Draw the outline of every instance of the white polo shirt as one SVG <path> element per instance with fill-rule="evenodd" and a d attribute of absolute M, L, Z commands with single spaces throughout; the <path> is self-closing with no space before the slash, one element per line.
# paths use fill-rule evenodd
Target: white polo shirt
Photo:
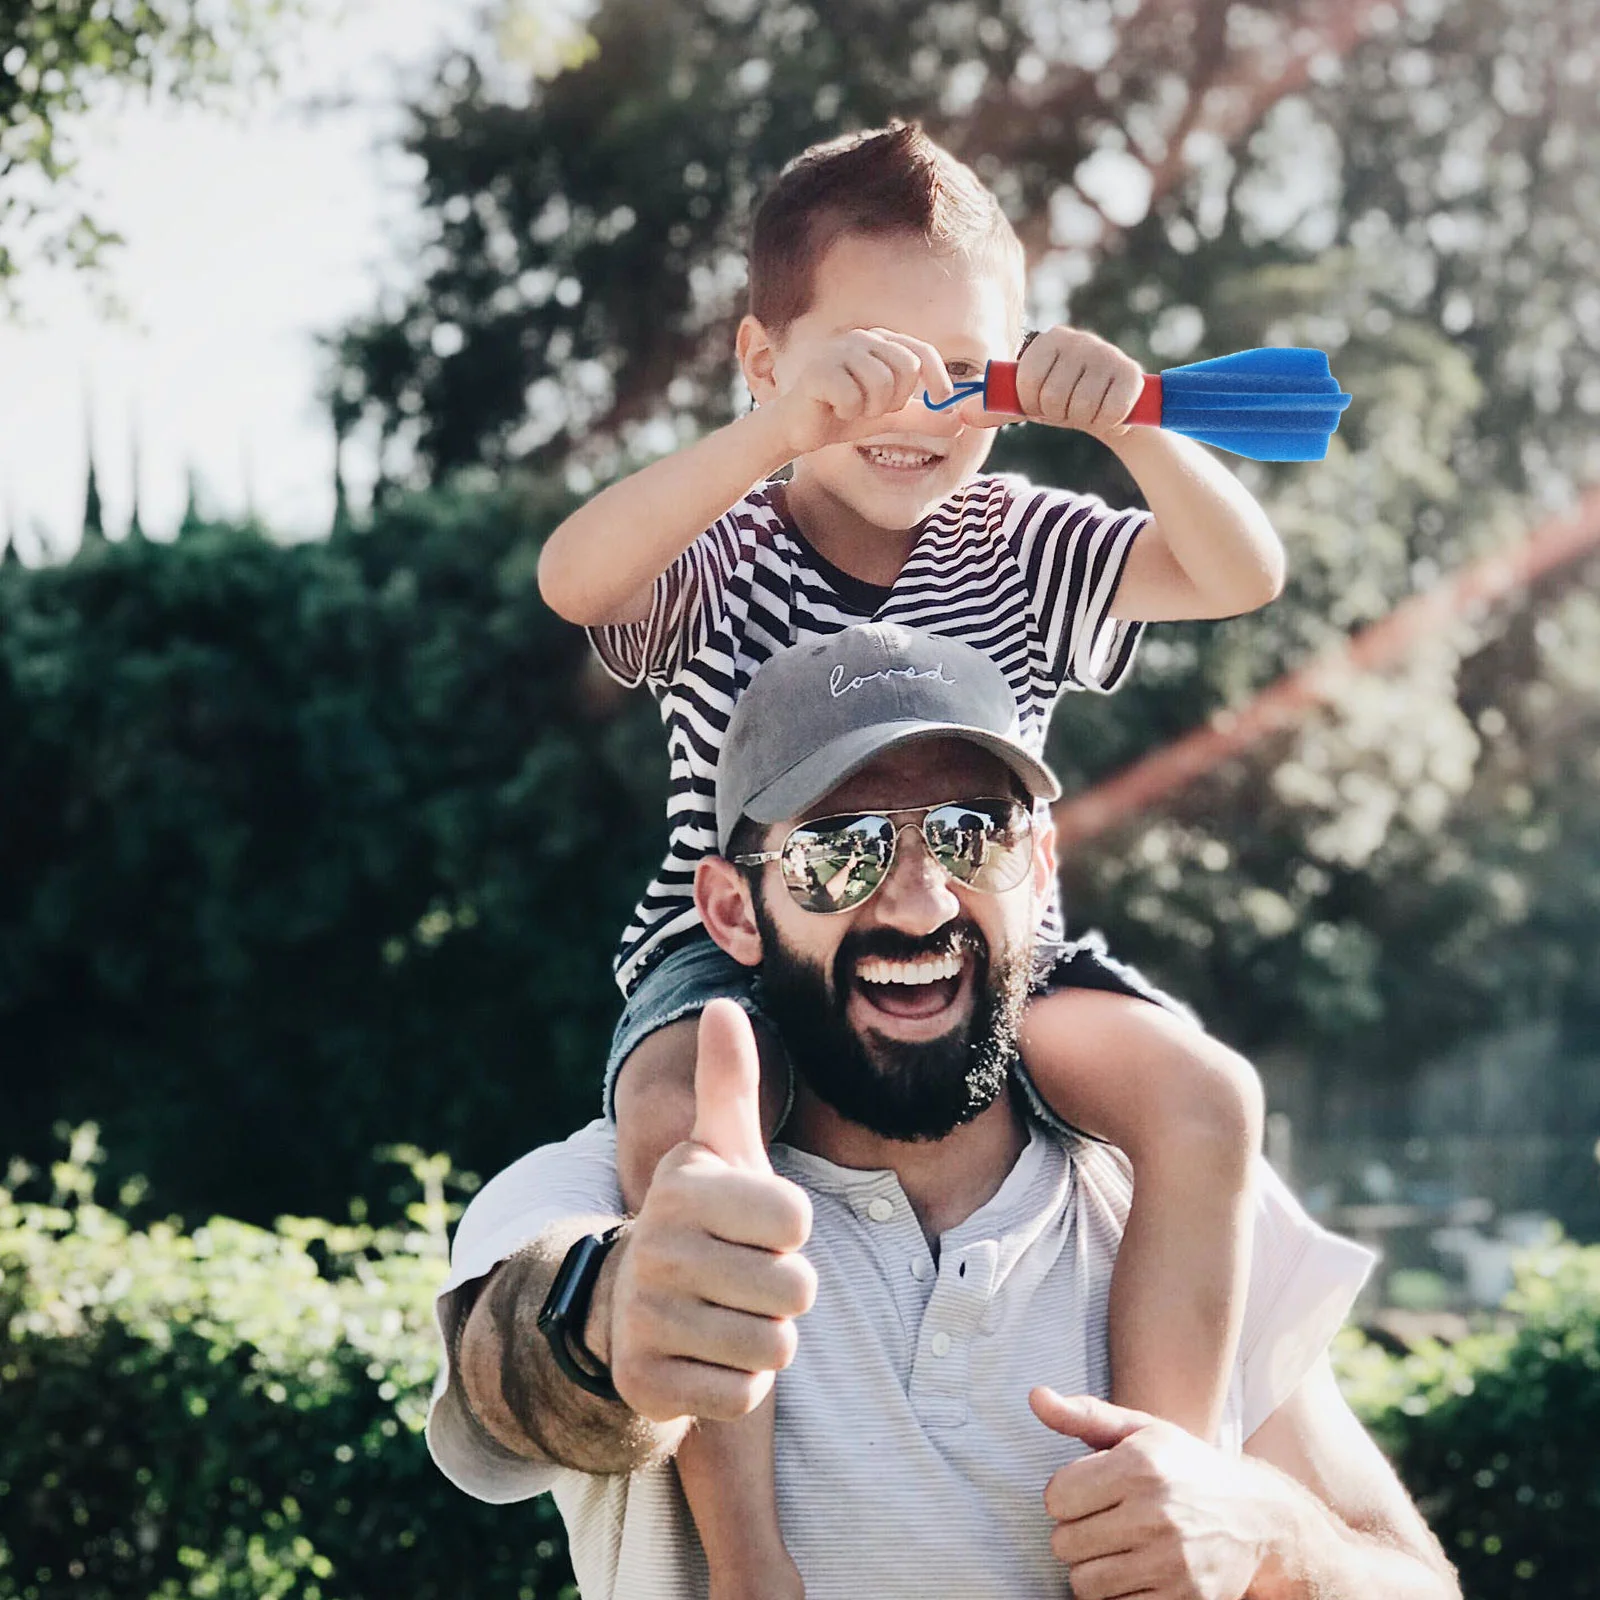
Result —
<path fill-rule="evenodd" d="M 1121 1156 L 1038 1128 L 993 1199 L 941 1238 L 937 1263 L 893 1172 L 851 1170 L 778 1144 L 773 1165 L 810 1192 L 815 1224 L 805 1252 L 819 1275 L 815 1306 L 800 1322 L 797 1358 L 777 1379 L 777 1495 L 782 1528 L 811 1600 L 986 1600 L 1066 1595 L 1065 1569 L 1051 1553 L 1042 1493 L 1049 1476 L 1085 1448 L 1043 1427 L 1026 1404 L 1032 1386 L 1108 1396 L 1107 1305 L 1111 1273 L 1132 1189 Z M 505 1503 L 552 1491 L 568 1530 L 571 1558 L 584 1600 L 703 1600 L 706 1563 L 671 1465 L 625 1477 L 600 1477 L 522 1461 L 494 1447 L 471 1425 L 448 1357 L 462 1306 L 457 1292 L 560 1219 L 619 1212 L 614 1128 L 598 1120 L 564 1143 L 537 1150 L 501 1173 L 474 1198 L 456 1231 L 450 1276 L 436 1303 L 447 1363 L 437 1383 L 426 1436 L 437 1464 L 460 1488 L 483 1500 Z M 1264 1162 L 1259 1168 L 1253 1262 L 1241 1344 L 1224 1416 L 1222 1446 L 1233 1451 L 1291 1394 L 1343 1321 L 1372 1263 L 1368 1252 L 1314 1225 Z"/>

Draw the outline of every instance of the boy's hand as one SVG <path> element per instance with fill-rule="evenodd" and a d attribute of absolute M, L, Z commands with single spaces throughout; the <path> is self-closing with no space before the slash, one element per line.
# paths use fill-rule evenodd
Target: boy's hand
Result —
<path fill-rule="evenodd" d="M 1144 374 L 1137 363 L 1112 344 L 1084 330 L 1059 325 L 1037 335 L 1019 358 L 1016 387 L 1025 420 L 1083 431 L 1108 442 L 1128 432 L 1125 420 L 1142 393 Z M 1016 416 L 984 412 L 972 401 L 957 408 L 967 425 L 994 426 L 1019 420 Z"/>
<path fill-rule="evenodd" d="M 947 399 L 954 391 L 950 376 L 938 351 L 923 341 L 882 328 L 851 330 L 825 345 L 801 372 L 795 384 L 770 404 L 783 418 L 792 455 L 797 457 L 834 444 L 849 442 L 886 431 L 885 421 L 910 408 L 912 431 L 935 432 L 947 428 L 920 401 L 924 387 L 935 400 Z"/>

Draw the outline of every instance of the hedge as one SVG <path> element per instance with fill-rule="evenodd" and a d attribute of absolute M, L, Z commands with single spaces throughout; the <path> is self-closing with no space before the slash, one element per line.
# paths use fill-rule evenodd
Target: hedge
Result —
<path fill-rule="evenodd" d="M 1433 1343 L 1397 1359 L 1347 1333 L 1339 1353 L 1346 1393 L 1385 1447 L 1459 1570 L 1467 1600 L 1596 1600 L 1600 1595 L 1600 1249 L 1557 1240 L 1522 1257 L 1500 1326 L 1449 1346 Z"/>
<path fill-rule="evenodd" d="M 570 502 L 531 491 L 410 498 L 326 542 L 279 548 L 250 528 L 198 527 L 170 546 L 126 540 L 58 568 L 0 567 L 0 1034 L 19 1069 L 7 1081 L 5 1152 L 48 1163 L 57 1120 L 100 1124 L 118 1178 L 147 1173 L 157 1205 L 197 1223 L 216 1212 L 266 1225 L 283 1211 L 336 1217 L 352 1194 L 373 1192 L 372 1150 L 401 1142 L 447 1150 L 462 1166 L 488 1172 L 597 1114 L 604 1057 L 621 1002 L 609 969 L 617 938 L 665 843 L 665 742 L 649 696 L 610 699 L 595 681 L 583 635 L 544 609 L 533 584 L 539 538 Z"/>
<path fill-rule="evenodd" d="M 37 1178 L 0 1189 L 0 1315 L 9 1334 L 0 1364 L 0 1600 L 455 1600 L 554 1600 L 574 1593 L 558 1518 L 547 1498 L 523 1506 L 483 1507 L 451 1487 L 429 1462 L 420 1434 L 435 1358 L 430 1299 L 444 1268 L 453 1194 L 471 1186 L 440 1158 L 400 1149 L 414 1193 L 397 1225 L 282 1217 L 270 1229 L 218 1218 L 188 1232 L 172 1222 L 131 1223 L 140 1198 L 131 1184 L 111 1207 L 94 1199 L 95 1130 L 80 1127 L 44 1198 Z M 1460 1570 L 1469 1600 L 1589 1600 L 1600 1592 L 1600 1250 L 1557 1242 L 1524 1258 L 1501 1325 L 1449 1347 L 1432 1345 L 1398 1359 L 1349 1332 L 1335 1351 L 1347 1394 L 1388 1451 Z"/>
<path fill-rule="evenodd" d="M 398 1227 L 286 1217 L 269 1229 L 217 1218 L 189 1232 L 162 1221 L 140 1229 L 92 1197 L 92 1130 L 78 1130 L 73 1157 L 57 1165 L 48 1201 L 0 1189 L 0 1315 L 9 1334 L 0 1364 L 0 1600 L 483 1600 L 552 1600 L 574 1594 L 558 1517 L 547 1497 L 516 1508 L 482 1506 L 451 1486 L 429 1461 L 420 1432 L 435 1359 L 430 1298 L 445 1268 L 448 1166 L 404 1150 L 423 1187 Z"/>

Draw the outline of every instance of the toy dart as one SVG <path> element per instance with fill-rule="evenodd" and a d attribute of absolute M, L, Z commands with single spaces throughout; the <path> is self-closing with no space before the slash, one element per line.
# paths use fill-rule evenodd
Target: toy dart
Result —
<path fill-rule="evenodd" d="M 1325 353 L 1309 347 L 1261 347 L 1146 375 L 1143 390 L 1126 422 L 1164 428 L 1238 455 L 1260 461 L 1311 461 L 1325 458 L 1329 440 L 1352 396 L 1340 390 Z M 990 361 L 983 378 L 958 384 L 954 396 L 936 404 L 925 390 L 924 403 L 940 412 L 970 398 L 980 398 L 988 412 L 1022 414 L 1016 386 L 1017 362 Z"/>

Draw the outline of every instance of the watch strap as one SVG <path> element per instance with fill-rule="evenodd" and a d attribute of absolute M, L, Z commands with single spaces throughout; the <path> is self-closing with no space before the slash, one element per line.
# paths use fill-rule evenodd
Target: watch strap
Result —
<path fill-rule="evenodd" d="M 536 1322 L 546 1339 L 556 1364 L 569 1380 L 593 1396 L 614 1401 L 619 1398 L 608 1368 L 585 1344 L 583 1334 L 598 1276 L 607 1256 L 625 1228 L 619 1223 L 600 1235 L 588 1235 L 574 1242 L 561 1263 Z"/>

